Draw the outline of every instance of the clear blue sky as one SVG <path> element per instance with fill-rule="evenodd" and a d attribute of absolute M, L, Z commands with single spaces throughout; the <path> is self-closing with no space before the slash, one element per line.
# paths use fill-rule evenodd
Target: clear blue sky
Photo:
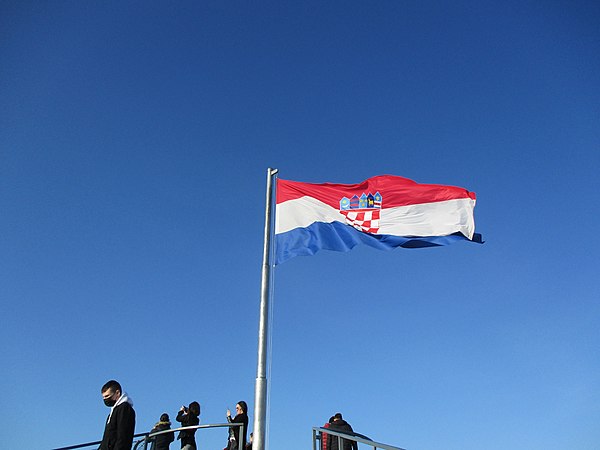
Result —
<path fill-rule="evenodd" d="M 459 185 L 477 193 L 476 223 L 485 245 L 462 243 L 442 248 L 385 252 L 363 247 L 348 253 L 324 252 L 290 261 L 276 268 L 270 408 L 270 449 L 301 450 L 310 448 L 311 430 L 340 410 L 355 429 L 375 439 L 412 450 L 596 449 L 600 448 L 600 245 L 596 236 L 600 212 L 600 3 L 591 1 L 309 2 L 157 2 L 3 1 L 0 5 L 0 364 L 2 448 L 50 448 L 100 439 L 107 412 L 98 390 L 107 379 L 119 379 L 136 404 L 138 432 L 148 431 L 164 411 L 174 416 L 180 405 L 197 399 L 202 405 L 202 423 L 224 422 L 225 410 L 244 398 L 253 410 L 266 176 L 267 167 L 278 167 L 281 178 L 310 182 L 356 183 L 377 174 L 395 174 L 420 182 Z M 225 430 L 200 434 L 200 449 L 221 449 L 225 444 Z"/>

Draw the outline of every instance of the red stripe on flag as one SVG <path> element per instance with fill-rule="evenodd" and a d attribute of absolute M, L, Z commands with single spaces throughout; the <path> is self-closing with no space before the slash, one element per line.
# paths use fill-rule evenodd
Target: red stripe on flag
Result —
<path fill-rule="evenodd" d="M 467 198 L 476 199 L 476 194 L 460 187 L 432 184 L 419 184 L 412 180 L 397 176 L 383 175 L 370 178 L 361 183 L 355 184 L 340 184 L 328 183 L 318 184 L 298 182 L 280 179 L 277 180 L 277 187 L 276 200 L 277 204 L 307 196 L 312 197 L 338 210 L 340 201 L 344 197 L 351 198 L 356 194 L 359 198 L 363 193 L 375 195 L 378 191 L 382 197 L 382 208 L 387 208 Z"/>

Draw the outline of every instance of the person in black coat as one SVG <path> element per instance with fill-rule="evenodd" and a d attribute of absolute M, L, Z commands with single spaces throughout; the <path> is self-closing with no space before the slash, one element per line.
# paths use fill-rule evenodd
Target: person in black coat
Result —
<path fill-rule="evenodd" d="M 195 401 L 190 403 L 189 407 L 182 406 L 176 418 L 177 422 L 181 422 L 182 427 L 194 426 L 199 424 L 200 406 L 198 402 Z M 182 450 L 196 450 L 197 448 L 195 438 L 196 428 L 191 430 L 182 430 L 177 438 L 181 440 L 181 446 Z"/>
<path fill-rule="evenodd" d="M 174 441 L 174 432 L 168 433 L 163 433 L 153 437 L 151 450 L 169 450 L 170 443 Z M 163 413 L 160 418 L 160 421 L 155 424 L 150 433 L 169 430 L 171 427 L 171 423 L 169 417 L 167 413 Z"/>
<path fill-rule="evenodd" d="M 232 450 L 244 450 L 246 446 L 246 435 L 248 427 L 247 404 L 245 401 L 241 401 L 236 404 L 236 415 L 232 420 L 230 409 L 227 410 L 226 414 L 228 422 L 233 423 L 243 423 L 243 432 L 241 438 L 241 444 L 238 446 L 241 429 L 238 427 L 230 427 L 228 445 L 225 449 Z"/>
<path fill-rule="evenodd" d="M 98 450 L 130 450 L 132 446 L 135 426 L 135 412 L 133 408 L 133 402 L 126 393 L 122 393 L 121 385 L 116 380 L 110 380 L 102 387 L 101 392 L 105 405 L 111 408 L 109 415 L 107 419 L 101 444 Z"/>
<path fill-rule="evenodd" d="M 339 448 L 338 443 L 338 436 L 328 434 L 327 439 L 327 450 L 358 450 L 358 446 L 357 442 L 342 438 L 342 449 Z M 329 430 L 330 430 L 351 435 L 355 434 L 352 428 L 342 417 L 342 413 L 336 413 L 333 417 L 333 422 L 330 423 Z"/>

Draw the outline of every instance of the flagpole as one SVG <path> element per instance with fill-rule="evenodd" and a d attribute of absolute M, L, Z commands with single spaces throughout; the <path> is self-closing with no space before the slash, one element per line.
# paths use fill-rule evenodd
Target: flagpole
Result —
<path fill-rule="evenodd" d="M 265 450 L 266 438 L 267 372 L 268 337 L 269 305 L 270 283 L 271 267 L 270 262 L 271 248 L 272 178 L 279 170 L 268 168 L 267 173 L 267 184 L 264 235 L 263 261 L 262 266 L 261 289 L 258 340 L 257 367 L 257 374 L 255 384 L 255 401 L 253 435 L 253 450 Z"/>

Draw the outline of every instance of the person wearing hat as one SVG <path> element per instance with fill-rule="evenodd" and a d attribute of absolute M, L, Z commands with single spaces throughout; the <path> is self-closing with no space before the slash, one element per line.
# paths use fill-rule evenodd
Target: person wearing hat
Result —
<path fill-rule="evenodd" d="M 152 443 L 151 450 L 169 450 L 170 443 L 174 441 L 174 435 L 173 431 L 168 433 L 162 433 L 152 438 Z M 171 428 L 171 424 L 168 413 L 164 413 L 160 416 L 160 420 L 155 425 L 152 429 L 150 433 L 152 433 L 169 430 Z"/>

